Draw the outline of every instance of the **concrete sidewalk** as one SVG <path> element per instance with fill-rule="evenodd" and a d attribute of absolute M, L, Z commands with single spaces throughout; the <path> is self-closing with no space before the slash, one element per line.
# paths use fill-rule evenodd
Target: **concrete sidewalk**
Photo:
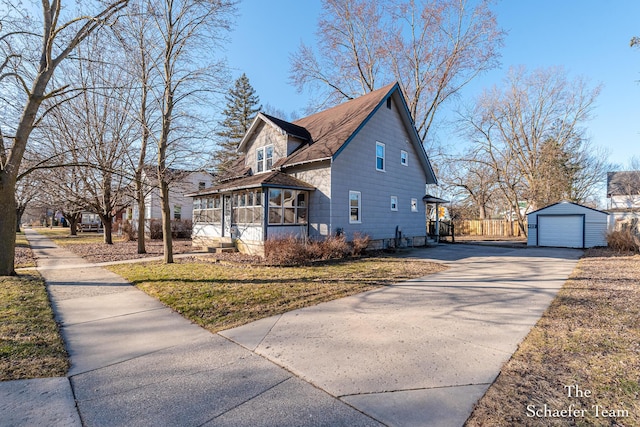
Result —
<path fill-rule="evenodd" d="M 572 271 L 580 251 L 551 249 L 512 249 L 468 246 L 442 246 L 412 252 L 412 256 L 436 259 L 449 265 L 450 270 L 420 279 L 269 318 L 215 335 L 193 324 L 104 269 L 92 266 L 37 233 L 27 232 L 37 258 L 39 271 L 45 278 L 71 359 L 69 378 L 0 383 L 0 401 L 20 403 L 21 412 L 15 415 L 9 406 L 0 406 L 0 420 L 10 420 L 9 425 L 77 425 L 98 426 L 173 425 L 186 426 L 378 426 L 459 426 L 465 421 L 477 399 L 481 396 Z M 47 382 L 63 398 L 54 400 L 36 390 Z M 37 411 L 41 404 L 59 402 L 51 411 Z M 27 403 L 28 392 L 35 390 L 40 399 Z"/>

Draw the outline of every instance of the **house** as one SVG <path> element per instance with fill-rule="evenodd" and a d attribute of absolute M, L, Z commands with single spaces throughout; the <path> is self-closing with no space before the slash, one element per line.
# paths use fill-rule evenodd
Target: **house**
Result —
<path fill-rule="evenodd" d="M 265 240 L 287 236 L 315 239 L 321 239 L 331 235 L 344 234 L 349 240 L 356 233 L 369 236 L 378 247 L 399 244 L 424 245 L 426 240 L 425 205 L 422 201 L 427 185 L 437 183 L 432 167 L 415 128 L 399 84 L 391 84 L 368 94 L 291 123 L 260 112 L 237 147 L 242 154 L 233 177 L 211 188 L 190 195 L 194 198 L 193 245 L 202 246 L 214 245 L 225 240 L 234 242 L 242 252 L 262 254 Z"/>
<path fill-rule="evenodd" d="M 599 246 L 607 246 L 606 234 L 608 229 L 608 213 L 575 203 L 565 201 L 550 205 L 527 214 L 528 229 L 527 246 L 567 247 L 572 248 L 587 248 Z"/>
<path fill-rule="evenodd" d="M 170 175 L 169 196 L 169 202 L 172 220 L 192 221 L 193 217 L 193 201 L 187 194 L 213 186 L 214 178 L 209 172 L 203 171 L 192 171 L 173 169 L 168 171 Z M 143 180 L 147 189 L 145 192 L 145 219 L 149 222 L 153 220 L 161 221 L 162 215 L 160 190 L 157 184 L 156 169 L 150 166 L 143 169 Z M 138 216 L 138 205 L 132 202 L 128 216 L 136 225 Z"/>
<path fill-rule="evenodd" d="M 607 191 L 608 207 L 607 211 L 612 214 L 612 227 L 617 228 L 628 227 L 640 232 L 640 171 L 607 172 Z"/>

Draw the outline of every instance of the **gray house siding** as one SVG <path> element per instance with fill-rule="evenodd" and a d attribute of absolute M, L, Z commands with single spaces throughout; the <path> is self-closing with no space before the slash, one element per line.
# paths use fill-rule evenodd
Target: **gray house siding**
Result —
<path fill-rule="evenodd" d="M 425 172 L 419 165 L 418 153 L 410 142 L 410 137 L 401 119 L 396 105 L 392 102 L 391 109 L 382 106 L 333 161 L 331 186 L 332 204 L 332 232 L 335 233 L 337 228 L 342 228 L 349 237 L 355 232 L 369 235 L 373 240 L 395 238 L 397 226 L 401 229 L 403 236 L 425 236 L 425 207 L 421 200 L 424 195 L 427 178 Z M 361 191 L 361 224 L 351 224 L 349 221 L 349 191 Z M 384 171 L 376 171 L 376 142 L 384 143 L 385 157 Z M 398 211 L 391 211 L 391 195 L 398 198 Z M 401 164 L 401 153 L 404 149 L 407 153 L 408 166 Z M 417 212 L 411 212 L 411 199 L 416 199 Z"/>
<path fill-rule="evenodd" d="M 317 238 L 329 235 L 331 232 L 331 184 L 332 180 L 331 173 L 331 162 L 329 160 L 286 171 L 291 175 L 317 188 L 310 193 L 309 210 L 309 236 L 312 238 Z"/>

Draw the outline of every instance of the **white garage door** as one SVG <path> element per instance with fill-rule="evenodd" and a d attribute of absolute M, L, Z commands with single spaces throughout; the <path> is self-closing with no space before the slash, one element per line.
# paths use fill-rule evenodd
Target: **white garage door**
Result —
<path fill-rule="evenodd" d="M 539 215 L 537 218 L 538 228 L 538 246 L 547 246 L 562 247 L 583 248 L 584 216 L 574 215 L 550 216 L 543 216 Z"/>

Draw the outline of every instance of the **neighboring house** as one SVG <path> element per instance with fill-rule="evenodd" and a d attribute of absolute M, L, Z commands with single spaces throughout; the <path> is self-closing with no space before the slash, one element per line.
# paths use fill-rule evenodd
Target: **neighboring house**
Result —
<path fill-rule="evenodd" d="M 416 130 L 399 85 L 392 84 L 356 99 L 290 123 L 260 112 L 239 144 L 238 150 L 242 155 L 233 178 L 206 190 L 194 193 L 194 245 L 209 246 L 226 239 L 233 240 L 242 252 L 262 253 L 264 242 L 269 239 L 287 236 L 321 239 L 331 235 L 343 234 L 350 240 L 355 233 L 369 236 L 378 247 L 401 244 L 424 245 L 426 241 L 426 219 L 424 197 L 427 184 L 437 184 L 435 175 Z"/>
<path fill-rule="evenodd" d="M 613 216 L 612 226 L 616 228 L 627 227 L 633 228 L 637 231 L 640 231 L 638 224 L 640 221 L 640 171 L 623 171 L 619 172 L 611 172 L 607 173 L 607 189 L 608 207 L 607 211 Z"/>
<path fill-rule="evenodd" d="M 169 202 L 172 220 L 193 220 L 193 200 L 186 194 L 201 190 L 213 186 L 214 178 L 210 173 L 203 171 L 190 171 L 170 169 Z M 156 172 L 154 167 L 146 167 L 143 172 L 143 179 L 147 188 L 145 199 L 145 220 L 162 220 L 160 189 L 157 184 Z M 138 207 L 135 202 L 131 204 L 131 212 L 130 217 L 135 225 L 138 217 Z"/>

